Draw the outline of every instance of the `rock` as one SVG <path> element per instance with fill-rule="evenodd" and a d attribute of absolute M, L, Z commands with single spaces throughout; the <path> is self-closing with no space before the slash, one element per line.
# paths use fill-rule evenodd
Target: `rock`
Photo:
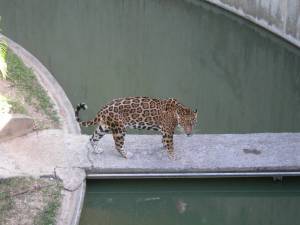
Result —
<path fill-rule="evenodd" d="M 30 117 L 20 114 L 1 114 L 0 117 L 0 142 L 7 141 L 7 140 L 27 134 L 33 131 L 34 127 L 34 120 Z"/>
<path fill-rule="evenodd" d="M 57 168 L 55 169 L 55 173 L 56 177 L 57 177 L 63 181 L 64 190 L 65 189 L 69 191 L 74 191 L 78 189 L 82 184 L 85 181 L 86 175 L 84 170 L 79 168 L 73 168 L 67 167 L 65 168 Z"/>

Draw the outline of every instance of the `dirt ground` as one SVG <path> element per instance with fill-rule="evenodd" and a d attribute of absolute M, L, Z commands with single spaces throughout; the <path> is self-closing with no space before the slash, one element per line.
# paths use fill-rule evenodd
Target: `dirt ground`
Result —
<path fill-rule="evenodd" d="M 30 225 L 37 224 L 35 225 L 54 224 L 55 222 L 55 218 L 56 212 L 60 204 L 61 186 L 60 182 L 54 179 L 46 178 L 35 179 L 33 178 L 18 177 L 2 180 L 0 180 L 0 224 L 7 225 Z"/>

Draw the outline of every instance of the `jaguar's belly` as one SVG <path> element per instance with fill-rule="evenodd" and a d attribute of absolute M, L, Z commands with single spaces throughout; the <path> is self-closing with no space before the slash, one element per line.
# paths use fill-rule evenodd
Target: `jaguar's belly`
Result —
<path fill-rule="evenodd" d="M 126 127 L 134 129 L 140 129 L 149 130 L 160 131 L 160 129 L 159 125 L 155 124 L 152 124 L 152 125 L 142 122 L 138 123 L 130 123 L 127 125 L 126 126 Z"/>

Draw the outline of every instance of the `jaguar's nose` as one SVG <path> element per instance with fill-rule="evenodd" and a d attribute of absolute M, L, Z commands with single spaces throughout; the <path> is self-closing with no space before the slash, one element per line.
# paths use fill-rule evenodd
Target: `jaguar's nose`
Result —
<path fill-rule="evenodd" d="M 191 126 L 187 126 L 186 128 L 185 126 L 185 133 L 187 136 L 191 136 L 192 132 L 192 127 Z"/>

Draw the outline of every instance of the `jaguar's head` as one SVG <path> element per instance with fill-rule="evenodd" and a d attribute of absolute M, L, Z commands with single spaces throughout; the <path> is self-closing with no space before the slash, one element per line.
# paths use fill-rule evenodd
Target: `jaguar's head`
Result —
<path fill-rule="evenodd" d="M 177 118 L 178 124 L 184 131 L 187 136 L 191 136 L 193 128 L 197 121 L 197 110 L 194 111 L 188 108 L 183 108 L 177 111 Z"/>

